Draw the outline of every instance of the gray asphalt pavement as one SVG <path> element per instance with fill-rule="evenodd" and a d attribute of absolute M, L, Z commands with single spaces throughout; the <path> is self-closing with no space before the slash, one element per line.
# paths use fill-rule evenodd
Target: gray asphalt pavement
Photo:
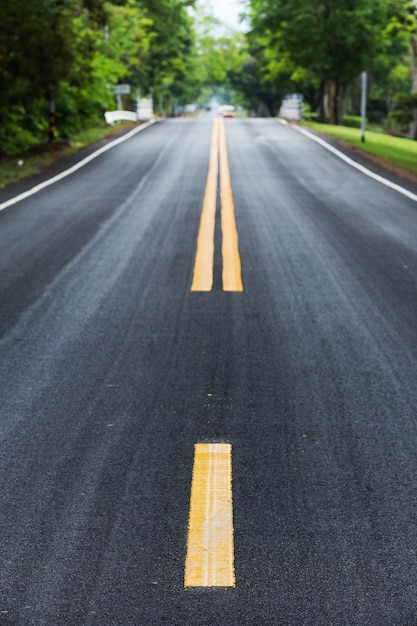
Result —
<path fill-rule="evenodd" d="M 244 293 L 223 292 L 220 217 L 216 218 L 213 291 L 190 292 L 209 158 L 213 116 L 205 113 L 200 118 L 159 122 L 104 154 L 65 179 L 0 213 L 0 624 L 19 626 L 237 626 L 417 626 L 417 203 L 367 177 L 292 128 L 265 119 L 225 120 Z M 236 587 L 183 588 L 194 443 L 223 441 L 232 444 L 234 535 Z"/>

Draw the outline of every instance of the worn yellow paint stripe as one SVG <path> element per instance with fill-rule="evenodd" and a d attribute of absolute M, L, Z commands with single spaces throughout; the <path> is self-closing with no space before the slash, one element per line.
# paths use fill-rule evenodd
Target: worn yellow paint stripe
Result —
<path fill-rule="evenodd" d="M 214 249 L 215 218 L 216 212 L 218 176 L 219 167 L 218 162 L 218 134 L 219 120 L 217 117 L 214 121 L 212 132 L 208 174 L 198 236 L 196 253 L 191 291 L 211 291 L 213 283 Z"/>
<path fill-rule="evenodd" d="M 225 126 L 224 121 L 221 120 L 219 132 L 220 182 L 221 212 L 222 240 L 222 247 L 223 269 L 222 273 L 223 287 L 223 291 L 243 292 L 243 284 L 241 274 L 241 264 L 238 241 L 238 234 L 237 230 L 228 159 Z"/>
<path fill-rule="evenodd" d="M 185 587 L 235 587 L 233 523 L 232 482 L 232 448 L 230 444 L 195 444 L 192 480 L 188 536 L 184 583 Z"/>

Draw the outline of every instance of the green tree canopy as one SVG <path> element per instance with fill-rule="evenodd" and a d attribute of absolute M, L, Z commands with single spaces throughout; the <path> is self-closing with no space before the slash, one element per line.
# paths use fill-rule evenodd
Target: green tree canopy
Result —
<path fill-rule="evenodd" d="M 196 77 L 194 23 L 189 11 L 195 0 L 113 0 L 105 2 L 101 0 L 16 0 L 9 2 L 2 0 L 0 4 L 0 152 L 11 152 L 23 149 L 47 134 L 47 117 L 48 101 L 55 100 L 60 136 L 100 119 L 105 108 L 113 106 L 113 85 L 122 81 L 141 87 L 143 93 L 158 92 L 184 99 L 199 90 L 201 83 Z"/>
<path fill-rule="evenodd" d="M 310 72 L 321 84 L 320 97 L 322 116 L 323 117 L 325 88 L 328 83 L 332 84 L 331 99 L 331 118 L 333 122 L 338 122 L 338 112 L 337 105 L 340 89 L 348 84 L 363 70 L 367 69 L 371 58 L 377 54 L 381 45 L 384 26 L 388 18 L 389 3 L 385 0 L 281 0 L 274 2 L 267 0 L 250 0 L 250 11 L 253 30 L 252 37 L 266 40 L 266 48 L 273 53 L 273 59 L 284 62 L 293 73 L 302 70 Z"/>

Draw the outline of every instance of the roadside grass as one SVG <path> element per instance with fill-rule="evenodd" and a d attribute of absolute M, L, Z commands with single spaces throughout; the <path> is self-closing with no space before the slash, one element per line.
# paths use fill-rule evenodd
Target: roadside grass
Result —
<path fill-rule="evenodd" d="M 8 185 L 38 173 L 52 166 L 56 161 L 65 156 L 71 155 L 83 148 L 99 140 L 113 135 L 126 128 L 133 127 L 136 123 L 128 122 L 119 122 L 113 126 L 103 125 L 88 129 L 74 135 L 68 140 L 59 140 L 38 145 L 24 153 L 12 156 L 0 156 L 0 189 Z"/>
<path fill-rule="evenodd" d="M 385 133 L 366 130 L 365 137 L 365 142 L 361 142 L 361 133 L 360 129 L 309 122 L 302 121 L 301 124 L 335 139 L 341 143 L 356 150 L 364 153 L 385 167 L 399 173 L 407 173 L 412 175 L 413 180 L 416 180 L 417 174 L 417 142 L 407 138 L 396 137 Z"/>

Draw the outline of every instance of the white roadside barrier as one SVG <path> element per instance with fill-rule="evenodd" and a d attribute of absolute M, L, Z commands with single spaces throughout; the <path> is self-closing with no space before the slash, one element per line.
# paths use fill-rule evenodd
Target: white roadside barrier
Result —
<path fill-rule="evenodd" d="M 115 122 L 124 120 L 129 121 L 137 121 L 139 120 L 138 116 L 136 112 L 120 110 L 114 111 L 106 111 L 104 115 L 106 121 L 109 125 L 113 125 Z"/>

